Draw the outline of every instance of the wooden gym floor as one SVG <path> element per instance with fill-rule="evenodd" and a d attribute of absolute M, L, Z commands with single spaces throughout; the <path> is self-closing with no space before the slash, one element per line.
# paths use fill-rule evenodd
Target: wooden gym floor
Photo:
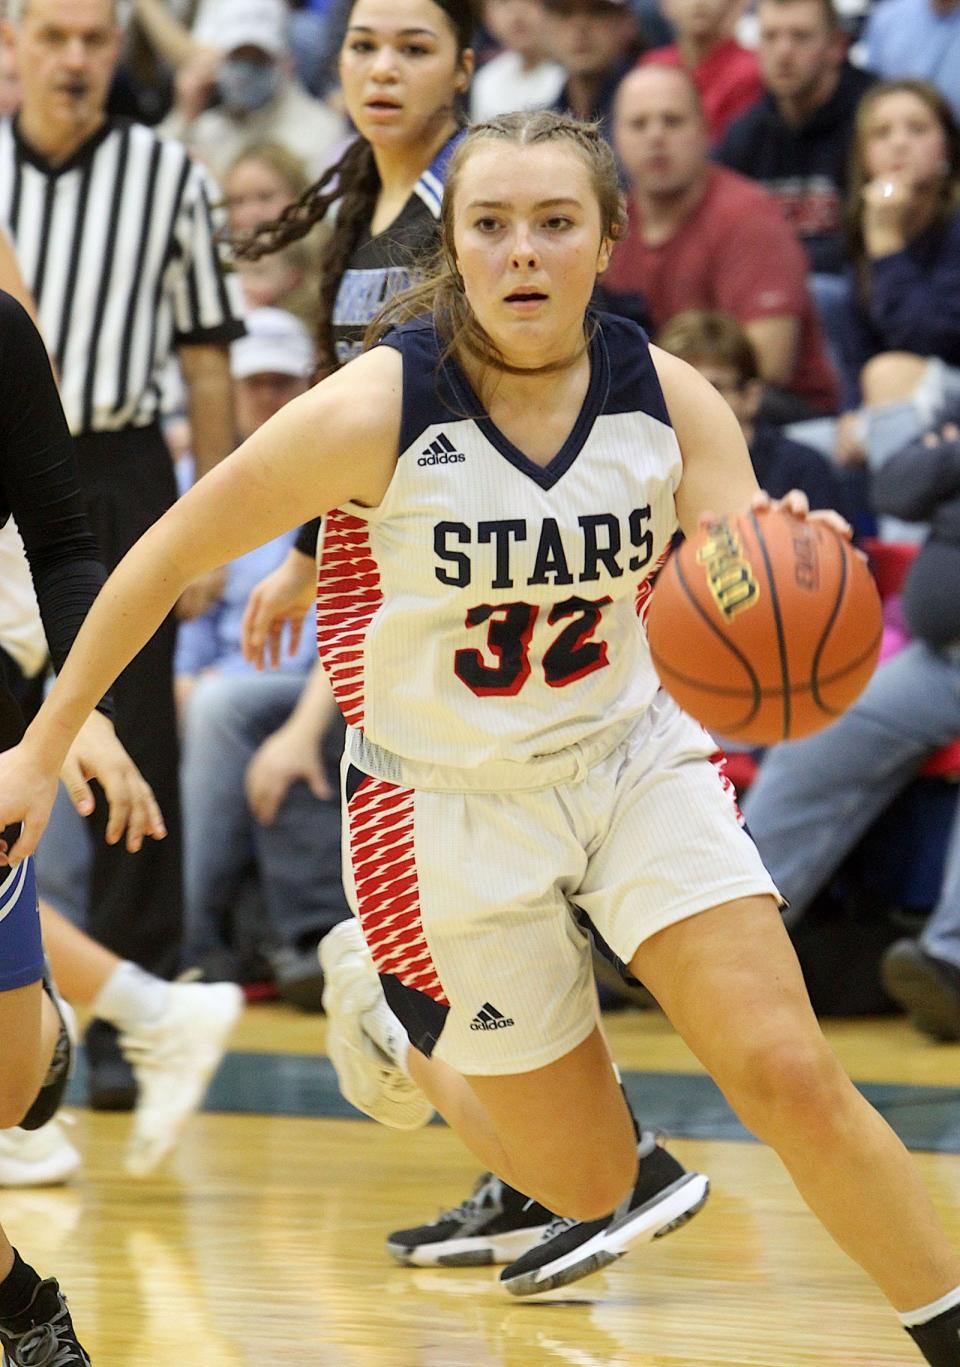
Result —
<path fill-rule="evenodd" d="M 383 1236 L 393 1228 L 419 1222 L 467 1194 L 476 1166 L 439 1124 L 411 1136 L 390 1132 L 351 1114 L 339 1098 L 323 1048 L 323 1020 L 273 1006 L 250 1009 L 210 1096 L 211 1110 L 196 1119 L 171 1163 L 155 1178 L 135 1184 L 119 1166 L 128 1118 L 76 1109 L 73 1136 L 86 1157 L 83 1172 L 65 1189 L 0 1192 L 0 1219 L 37 1268 L 61 1277 L 95 1367 L 609 1367 L 614 1364 L 654 1367 L 904 1367 L 920 1361 L 876 1290 L 833 1246 L 801 1204 L 775 1157 L 746 1139 L 696 1063 L 658 1015 L 633 1011 L 606 1017 L 610 1035 L 640 1115 L 668 1132 L 679 1158 L 710 1173 L 714 1192 L 703 1214 L 676 1235 L 635 1251 L 605 1272 L 550 1298 L 519 1303 L 498 1291 L 495 1269 L 434 1270 L 397 1268 L 383 1251 Z M 933 1046 L 898 1019 L 836 1025 L 828 1031 L 846 1065 L 911 1146 L 954 1238 L 960 1240 L 960 1046 Z"/>

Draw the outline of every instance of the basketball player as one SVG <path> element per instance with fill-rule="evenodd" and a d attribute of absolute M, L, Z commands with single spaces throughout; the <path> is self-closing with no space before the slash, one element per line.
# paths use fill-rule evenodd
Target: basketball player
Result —
<path fill-rule="evenodd" d="M 474 16 L 470 0 L 353 0 L 339 63 L 344 102 L 358 135 L 340 162 L 277 220 L 264 224 L 237 247 L 241 256 L 254 259 L 302 237 L 337 204 L 339 208 L 322 264 L 319 308 L 321 373 L 343 365 L 362 351 L 364 332 L 384 303 L 410 283 L 414 272 L 427 264 L 439 246 L 441 195 L 449 161 L 463 130 L 466 93 L 473 67 L 471 44 Z M 442 1266 L 510 1261 L 537 1242 L 554 1215 L 492 1173 L 484 1173 L 468 1199 L 430 1223 L 391 1233 L 386 1246 L 400 1262 Z M 244 629 L 249 657 L 261 664 L 266 634 L 275 653 L 280 641 L 279 620 L 289 621 L 291 650 L 315 595 L 318 519 L 306 525 L 282 565 L 254 591 Z M 660 1170 L 649 1214 L 651 1236 L 668 1222 L 654 1195 L 683 1176 L 681 1166 L 661 1148 L 646 1168 Z M 311 724 L 318 749 L 327 716 L 315 690 L 307 688 L 297 708 L 298 725 Z M 426 1123 L 434 1109 L 419 1094 L 401 1123 Z M 705 1179 L 691 1180 L 684 1201 L 691 1210 L 706 1192 Z M 652 1135 L 640 1134 L 638 1142 L 652 1150 Z"/>
<path fill-rule="evenodd" d="M 649 988 L 750 1129 L 775 1147 L 814 1213 L 890 1298 L 930 1365 L 960 1364 L 960 1268 L 906 1149 L 848 1080 L 821 1036 L 779 913 L 777 894 L 711 761 L 712 742 L 659 691 L 641 624 L 651 574 L 676 530 L 761 502 L 737 422 L 715 390 L 681 361 L 651 349 L 633 323 L 588 313 L 588 301 L 623 222 L 615 163 L 596 129 L 543 113 L 511 116 L 472 128 L 453 157 L 444 202 L 444 261 L 437 276 L 391 310 L 386 340 L 287 406 L 164 516 L 125 558 L 99 596 L 49 697 L 17 748 L 0 757 L 0 823 L 23 821 L 22 834 L 2 859 L 14 864 L 32 851 L 53 802 L 57 769 L 73 736 L 107 685 L 161 622 L 186 582 L 294 525 L 304 509 L 326 513 L 318 608 L 320 648 L 350 726 L 344 776 L 349 844 L 347 873 L 362 927 L 330 960 L 332 1020 L 348 1094 L 381 1086 L 380 1073 L 364 1065 L 367 1036 L 410 1077 L 487 1166 L 568 1219 L 502 1275 L 520 1295 L 564 1282 L 566 1263 L 601 1266 L 624 1251 L 643 1216 L 645 1165 L 595 1017 L 584 928 L 589 924 Z"/>

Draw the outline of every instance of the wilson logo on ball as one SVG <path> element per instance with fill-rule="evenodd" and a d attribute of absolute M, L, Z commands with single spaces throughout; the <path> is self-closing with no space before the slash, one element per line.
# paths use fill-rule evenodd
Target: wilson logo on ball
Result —
<path fill-rule="evenodd" d="M 759 587 L 749 562 L 744 558 L 740 542 L 725 519 L 709 525 L 707 541 L 697 552 L 697 562 L 705 566 L 710 592 L 719 610 L 728 621 L 757 602 L 759 595 Z"/>
<path fill-rule="evenodd" d="M 793 546 L 795 559 L 794 566 L 795 581 L 800 588 L 815 592 L 819 586 L 819 564 L 816 545 L 808 530 L 804 529 L 804 535 L 794 535 Z"/>

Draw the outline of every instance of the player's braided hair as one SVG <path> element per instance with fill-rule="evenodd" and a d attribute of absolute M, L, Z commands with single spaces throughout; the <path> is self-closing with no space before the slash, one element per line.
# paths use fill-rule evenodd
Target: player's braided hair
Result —
<path fill-rule="evenodd" d="M 277 218 L 263 223 L 246 235 L 234 235 L 230 241 L 238 259 L 252 261 L 276 252 L 307 235 L 314 225 L 322 221 L 335 203 L 340 203 L 336 224 L 324 253 L 321 268 L 318 307 L 318 355 L 321 368 L 327 369 L 336 363 L 333 336 L 333 312 L 337 293 L 349 260 L 373 214 L 380 187 L 380 180 L 370 143 L 358 137 L 334 166 L 330 168 L 296 200 L 286 206 Z"/>
<path fill-rule="evenodd" d="M 339 205 L 335 225 L 323 256 L 318 301 L 318 366 L 323 371 L 337 366 L 333 330 L 333 316 L 336 297 L 350 259 L 373 216 L 381 184 L 371 145 L 361 136 L 350 144 L 341 158 L 274 220 L 269 220 L 247 234 L 230 236 L 230 243 L 237 258 L 252 261 L 275 252 L 306 235 L 318 223 L 324 219 L 334 204 Z M 474 17 L 472 0 L 433 0 L 446 15 L 455 34 L 459 55 L 471 46 Z M 462 120 L 464 111 L 456 111 Z"/>
<path fill-rule="evenodd" d="M 599 207 L 603 237 L 616 241 L 622 234 L 627 218 L 614 154 L 597 125 L 549 111 L 508 114 L 471 126 L 451 159 L 443 201 L 441 246 L 424 280 L 390 300 L 371 323 L 364 338 L 366 347 L 374 345 L 392 327 L 413 318 L 432 315 L 446 356 L 463 347 L 484 365 L 503 372 L 515 373 L 473 315 L 456 262 L 454 239 L 454 207 L 459 176 L 472 151 L 489 140 L 510 142 L 522 146 L 548 142 L 564 143 L 577 150 L 589 167 Z M 551 364 L 542 369 L 547 372 L 560 367 Z"/>

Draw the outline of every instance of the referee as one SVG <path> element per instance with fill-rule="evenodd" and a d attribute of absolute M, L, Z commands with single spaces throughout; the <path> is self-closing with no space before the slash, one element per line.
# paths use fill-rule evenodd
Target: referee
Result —
<path fill-rule="evenodd" d="M 198 476 L 227 455 L 235 443 L 227 344 L 244 332 L 235 283 L 223 275 L 215 243 L 211 204 L 219 191 L 178 142 L 160 139 L 145 126 L 109 117 L 104 109 L 122 38 L 115 0 L 8 0 L 7 36 L 14 45 L 22 87 L 22 110 L 0 124 L 0 223 L 6 225 L 60 377 L 63 403 L 76 444 L 89 520 L 109 570 L 176 498 L 172 461 L 158 425 L 161 375 L 174 350 L 182 363 Z M 175 625 L 171 617 L 120 679 L 114 692 L 117 731 L 152 787 L 166 819 L 168 838 L 133 855 L 103 841 L 104 803 L 93 818 L 89 932 L 113 951 L 165 976 L 178 970 L 182 922 L 181 860 L 176 723 L 171 680 Z M 92 1104 L 118 1108 L 133 1105 L 133 1085 L 111 1037 L 87 1034 Z M 187 612 L 203 610 L 205 585 L 194 585 Z"/>

